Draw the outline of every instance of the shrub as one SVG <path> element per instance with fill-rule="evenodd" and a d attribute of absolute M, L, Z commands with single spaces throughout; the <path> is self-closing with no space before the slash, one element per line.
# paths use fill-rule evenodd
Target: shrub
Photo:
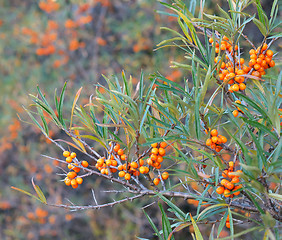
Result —
<path fill-rule="evenodd" d="M 277 69 L 269 70 L 275 66 L 276 55 L 270 48 L 281 34 L 275 32 L 277 27 L 276 20 L 278 9 L 277 1 L 274 2 L 268 19 L 259 1 L 228 1 L 230 10 L 226 11 L 219 7 L 219 16 L 204 13 L 203 1 L 196 12 L 191 2 L 189 10 L 182 1 L 176 1 L 172 4 L 161 3 L 170 10 L 167 14 L 177 19 L 181 30 L 166 29 L 176 36 L 160 42 L 159 47 L 176 47 L 184 50 L 186 63 L 171 62 L 173 68 L 183 68 L 191 73 L 180 84 L 172 81 L 157 73 L 150 75 L 148 84 L 142 73 L 137 86 L 122 72 L 121 79 L 104 77 L 108 86 L 97 85 L 96 93 L 90 96 L 89 102 L 83 106 L 77 103 L 82 89 L 78 90 L 74 98 L 70 116 L 66 116 L 63 105 L 67 83 L 62 89 L 60 96 L 55 95 L 54 108 L 38 87 L 38 96 L 31 96 L 35 105 L 26 112 L 48 140 L 61 149 L 62 155 L 58 157 L 42 156 L 65 164 L 66 168 L 62 170 L 62 181 L 70 188 L 76 189 L 94 175 L 110 181 L 117 187 L 112 193 L 119 192 L 122 185 L 125 197 L 105 204 L 98 204 L 93 190 L 94 205 L 59 205 L 48 203 L 40 188 L 33 183 L 38 196 L 33 196 L 47 205 L 67 208 L 72 210 L 99 209 L 148 196 L 153 196 L 163 201 L 169 207 L 168 211 L 159 203 L 162 216 L 162 229 L 159 230 L 148 214 L 144 212 L 159 239 L 173 239 L 176 232 L 188 227 L 193 237 L 202 240 L 204 232 L 209 228 L 209 239 L 219 238 L 225 225 L 230 231 L 230 236 L 223 239 L 232 239 L 250 233 L 257 238 L 257 232 L 263 231 L 264 238 L 279 239 L 278 227 L 281 221 L 280 211 L 281 197 L 280 191 L 281 155 L 281 82 L 282 74 L 277 74 Z M 246 25 L 252 23 L 256 25 L 264 38 L 257 47 L 252 43 L 244 31 Z M 70 138 L 60 142 L 50 137 L 47 119 L 51 121 Z M 196 205 L 195 213 L 183 211 L 177 198 L 188 199 L 188 203 Z M 258 18 L 249 14 L 246 9 L 251 4 L 257 6 Z"/>

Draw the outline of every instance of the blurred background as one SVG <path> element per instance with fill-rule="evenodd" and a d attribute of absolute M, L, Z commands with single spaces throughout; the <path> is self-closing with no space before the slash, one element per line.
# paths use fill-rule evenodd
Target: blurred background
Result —
<path fill-rule="evenodd" d="M 132 76 L 134 85 L 138 82 L 141 72 L 148 78 L 149 74 L 159 71 L 172 81 L 181 81 L 188 73 L 182 70 L 169 68 L 171 60 L 183 62 L 183 53 L 175 48 L 154 50 L 159 42 L 171 36 L 160 30 L 161 25 L 178 30 L 177 19 L 166 15 L 157 14 L 156 10 L 167 11 L 157 1 L 147 0 L 48 0 L 44 1 L 26 0 L 0 0 L 0 147 L 0 239 L 132 239 L 136 239 L 136 236 L 154 239 L 152 230 L 142 212 L 141 208 L 155 200 L 150 198 L 124 204 L 108 209 L 73 212 L 63 209 L 47 207 L 10 188 L 14 186 L 32 192 L 31 177 L 41 187 L 46 195 L 48 202 L 58 204 L 72 202 L 78 205 L 94 204 L 90 189 L 94 189 L 99 203 L 105 203 L 112 200 L 112 195 L 102 191 L 116 188 L 112 184 L 95 177 L 89 178 L 77 189 L 67 188 L 58 174 L 61 164 L 42 158 L 41 153 L 61 158 L 61 151 L 44 138 L 36 128 L 24 121 L 30 121 L 22 106 L 28 107 L 32 102 L 28 94 L 36 94 L 37 84 L 48 98 L 52 101 L 55 89 L 60 91 L 65 81 L 68 82 L 66 96 L 65 109 L 70 109 L 75 94 L 82 85 L 83 89 L 79 104 L 86 104 L 96 89 L 95 84 L 104 82 L 102 74 L 108 76 L 115 74 L 121 76 L 121 71 L 125 70 L 127 77 Z M 156 204 L 146 210 L 160 228 L 161 217 Z M 50 138 L 64 138 L 63 134 L 50 124 Z M 258 42 L 262 37 L 250 28 L 250 39 Z M 206 7 L 211 14 L 216 11 L 212 1 L 206 1 Z M 188 211 L 197 203 L 189 201 L 180 204 Z M 219 4 L 226 5 L 225 1 L 218 1 Z M 197 9 L 196 1 L 186 1 L 194 2 Z M 223 235 L 228 233 L 223 230 Z"/>

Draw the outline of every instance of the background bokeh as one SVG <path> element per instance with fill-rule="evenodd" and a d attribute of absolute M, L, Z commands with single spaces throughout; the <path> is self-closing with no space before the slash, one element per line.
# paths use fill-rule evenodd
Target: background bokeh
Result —
<path fill-rule="evenodd" d="M 52 101 L 55 89 L 61 89 L 65 81 L 68 82 L 65 108 L 67 113 L 77 90 L 82 86 L 83 90 L 79 104 L 85 104 L 96 88 L 95 83 L 104 83 L 102 75 L 120 74 L 123 69 L 127 76 L 131 75 L 136 85 L 142 70 L 147 78 L 150 73 L 158 71 L 173 81 L 181 81 L 188 73 L 182 70 L 169 68 L 171 60 L 183 62 L 183 53 L 174 48 L 155 50 L 158 43 L 168 37 L 166 32 L 160 30 L 161 25 L 178 30 L 176 18 L 158 14 L 155 10 L 165 10 L 157 1 L 147 0 L 90 0 L 86 1 L 70 0 L 58 1 L 48 0 L 44 1 L 26 0 L 1 0 L 0 5 L 0 151 L 0 239 L 133 239 L 137 236 L 153 239 L 152 230 L 140 208 L 154 201 L 150 198 L 128 203 L 108 209 L 73 212 L 63 209 L 47 207 L 9 188 L 13 186 L 32 192 L 31 177 L 42 188 L 50 203 L 58 204 L 72 202 L 76 204 L 93 204 L 91 189 L 93 188 L 100 203 L 112 201 L 111 195 L 102 191 L 114 189 L 113 185 L 98 178 L 89 179 L 78 189 L 67 188 L 58 174 L 60 164 L 43 158 L 41 153 L 60 158 L 61 151 L 44 138 L 35 127 L 25 122 L 29 120 L 22 106 L 28 107 L 32 103 L 27 94 L 36 94 L 36 85 L 40 86 L 46 96 Z M 161 219 L 156 204 L 146 210 L 156 223 L 160 225 Z M 50 136 L 54 138 L 64 138 L 63 134 L 50 124 Z M 256 31 L 251 28 L 249 38 L 258 42 L 261 38 Z M 212 13 L 216 10 L 212 1 L 206 1 L 207 10 Z M 188 210 L 196 203 L 190 201 L 180 205 Z M 264 2 L 266 9 L 270 5 L 268 0 Z M 224 6 L 226 1 L 216 1 Z"/>

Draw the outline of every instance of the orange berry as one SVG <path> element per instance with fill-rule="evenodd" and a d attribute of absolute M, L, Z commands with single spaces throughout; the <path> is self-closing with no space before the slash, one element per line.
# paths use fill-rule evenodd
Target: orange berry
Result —
<path fill-rule="evenodd" d="M 163 180 L 167 180 L 169 177 L 169 173 L 167 172 L 163 172 L 162 174 L 162 178 Z"/>
<path fill-rule="evenodd" d="M 145 174 L 146 172 L 146 167 L 145 166 L 141 166 L 139 169 L 139 170 L 141 174 Z"/>
<path fill-rule="evenodd" d="M 235 196 L 238 196 L 240 193 L 241 192 L 236 190 L 238 190 L 242 188 L 240 186 L 236 186 L 233 190 L 233 191 L 238 191 L 234 193 Z"/>
<path fill-rule="evenodd" d="M 82 184 L 83 180 L 81 177 L 77 177 L 76 180 L 78 184 Z"/>
<path fill-rule="evenodd" d="M 138 166 L 137 162 L 131 162 L 131 167 L 134 168 L 138 168 Z"/>
<path fill-rule="evenodd" d="M 237 117 L 239 113 L 239 111 L 237 110 L 235 110 L 231 113 L 235 116 L 233 117 Z"/>
<path fill-rule="evenodd" d="M 111 165 L 111 159 L 107 159 L 106 162 L 107 167 L 108 166 Z"/>
<path fill-rule="evenodd" d="M 150 157 L 152 161 L 156 161 L 157 159 L 157 155 L 154 154 L 153 153 Z"/>
<path fill-rule="evenodd" d="M 273 55 L 273 51 L 272 50 L 268 50 L 267 49 L 266 54 L 268 57 L 272 57 Z"/>
<path fill-rule="evenodd" d="M 240 83 L 239 85 L 239 89 L 242 91 L 246 89 L 246 85 L 244 83 Z"/>
<path fill-rule="evenodd" d="M 219 135 L 219 137 L 221 140 L 223 144 L 227 142 L 227 138 L 225 136 Z"/>
<path fill-rule="evenodd" d="M 230 195 L 231 195 L 229 190 L 225 189 L 223 194 L 224 194 L 225 197 L 230 197 Z"/>
<path fill-rule="evenodd" d="M 118 168 L 119 171 L 122 171 L 123 169 L 123 165 L 119 165 Z"/>
<path fill-rule="evenodd" d="M 224 178 L 224 179 L 221 180 L 221 185 L 224 186 L 228 183 L 230 182 L 228 180 Z"/>
<path fill-rule="evenodd" d="M 118 143 L 114 146 L 113 150 L 116 152 L 118 152 L 120 148 L 120 145 Z"/>
<path fill-rule="evenodd" d="M 218 139 L 218 137 L 217 136 L 213 136 L 211 139 L 211 140 L 213 143 L 217 143 Z"/>
<path fill-rule="evenodd" d="M 211 145 L 212 141 L 210 138 L 206 140 L 206 145 L 209 146 Z"/>
<path fill-rule="evenodd" d="M 251 49 L 249 52 L 250 55 L 256 54 L 256 53 L 255 49 Z"/>
<path fill-rule="evenodd" d="M 231 181 L 231 183 L 234 183 L 232 184 L 240 182 L 239 177 L 238 176 L 234 176 Z"/>
<path fill-rule="evenodd" d="M 269 63 L 269 67 L 274 67 L 275 65 L 274 59 L 273 61 L 272 59 Z"/>
<path fill-rule="evenodd" d="M 153 181 L 153 183 L 157 186 L 159 184 L 160 180 L 159 178 L 155 178 Z"/>
<path fill-rule="evenodd" d="M 66 162 L 69 163 L 73 162 L 72 161 L 72 158 L 70 156 L 66 158 Z"/>
<path fill-rule="evenodd" d="M 159 155 L 163 156 L 167 153 L 166 152 L 164 148 L 159 148 Z"/>
<path fill-rule="evenodd" d="M 211 130 L 210 134 L 212 135 L 210 136 L 217 136 L 218 135 L 218 131 L 216 129 L 212 129 L 214 130 Z"/>
<path fill-rule="evenodd" d="M 231 161 L 228 163 L 230 168 L 233 169 L 234 165 L 234 162 Z"/>
<path fill-rule="evenodd" d="M 64 151 L 63 154 L 64 158 L 65 156 L 66 158 L 70 156 L 70 152 L 68 151 Z"/>
<path fill-rule="evenodd" d="M 229 228 L 230 228 L 230 222 L 226 221 L 226 227 Z"/>
<path fill-rule="evenodd" d="M 255 70 L 259 70 L 261 66 L 259 64 L 255 64 L 254 67 Z"/>
<path fill-rule="evenodd" d="M 165 142 L 161 142 L 160 144 L 160 148 L 166 148 L 167 147 L 167 143 Z"/>
<path fill-rule="evenodd" d="M 70 186 L 71 185 L 71 181 L 67 176 L 64 181 L 67 186 Z"/>
<path fill-rule="evenodd" d="M 238 90 L 239 92 L 239 85 L 238 84 L 234 84 L 232 87 L 232 90 L 237 92 Z"/>
<path fill-rule="evenodd" d="M 147 160 L 147 164 L 150 166 L 152 166 L 153 162 L 151 158 L 148 158 Z"/>
<path fill-rule="evenodd" d="M 71 158 L 76 158 L 76 153 L 74 152 L 73 151 L 70 155 Z"/>
<path fill-rule="evenodd" d="M 86 168 L 90 165 L 89 164 L 88 162 L 84 160 L 84 161 L 81 162 L 81 165 L 85 168 Z"/>
<path fill-rule="evenodd" d="M 123 171 L 121 171 L 118 173 L 119 177 L 123 178 L 125 176 L 125 172 Z"/>
<path fill-rule="evenodd" d="M 151 144 L 151 147 L 156 148 L 158 147 L 158 143 L 155 143 Z"/>
<path fill-rule="evenodd" d="M 250 59 L 252 59 L 256 60 L 257 59 L 257 55 L 256 54 L 252 54 L 250 57 Z"/>
<path fill-rule="evenodd" d="M 155 160 L 159 163 L 163 162 L 163 157 L 158 155 L 157 160 Z"/>
<path fill-rule="evenodd" d="M 244 58 L 240 58 L 240 63 L 241 65 L 244 64 L 245 61 Z"/>
<path fill-rule="evenodd" d="M 139 165 L 142 166 L 144 165 L 144 160 L 142 159 L 139 160 Z"/>
<path fill-rule="evenodd" d="M 264 43 L 261 49 L 262 49 L 262 51 L 266 50 L 268 46 L 266 43 Z"/>
<path fill-rule="evenodd" d="M 126 154 L 122 154 L 120 157 L 120 159 L 124 161 L 127 160 L 127 155 Z"/>
<path fill-rule="evenodd" d="M 216 144 L 215 143 L 211 143 L 211 147 L 210 145 L 211 149 L 215 149 L 216 148 Z"/>
<path fill-rule="evenodd" d="M 222 51 L 226 50 L 226 45 L 225 44 L 221 44 L 221 46 L 220 46 Z"/>
<path fill-rule="evenodd" d="M 220 152 L 222 149 L 222 147 L 220 146 L 216 146 L 215 149 L 216 152 Z"/>
<path fill-rule="evenodd" d="M 74 167 L 73 169 L 76 173 L 80 172 L 80 168 L 78 167 Z"/>
<path fill-rule="evenodd" d="M 72 171 L 68 173 L 67 176 L 69 179 L 72 179 L 76 177 L 77 175 L 77 173 L 76 172 L 72 172 Z"/>
<path fill-rule="evenodd" d="M 104 160 L 105 159 L 101 158 L 97 160 L 97 164 L 100 166 L 102 166 L 104 164 Z"/>
<path fill-rule="evenodd" d="M 153 148 L 151 151 L 152 154 L 158 155 L 159 149 L 157 148 Z"/>
<path fill-rule="evenodd" d="M 78 184 L 76 180 L 77 179 L 72 179 L 71 182 L 72 187 L 73 185 L 77 185 Z"/>
<path fill-rule="evenodd" d="M 126 173 L 124 177 L 126 181 L 127 180 L 130 180 L 131 179 L 131 175 L 128 173 Z"/>
<path fill-rule="evenodd" d="M 209 38 L 209 43 L 213 43 L 213 38 Z"/>
<path fill-rule="evenodd" d="M 111 160 L 111 166 L 112 166 L 116 167 L 118 163 L 117 162 L 116 160 Z"/>
<path fill-rule="evenodd" d="M 228 177 L 228 173 L 229 171 L 228 170 L 224 170 L 222 173 L 222 175 L 225 179 L 226 178 Z"/>
<path fill-rule="evenodd" d="M 216 54 L 217 53 L 219 53 L 219 48 L 217 46 L 215 49 Z"/>
<path fill-rule="evenodd" d="M 249 66 L 251 67 L 256 64 L 256 60 L 255 59 L 251 59 L 249 62 Z"/>
<path fill-rule="evenodd" d="M 233 184 L 230 182 L 226 184 L 226 188 L 230 190 L 232 190 L 234 188 L 234 184 Z"/>
<path fill-rule="evenodd" d="M 124 150 L 123 149 L 119 149 L 117 152 L 117 154 L 121 156 L 122 155 L 124 154 Z"/>
<path fill-rule="evenodd" d="M 216 189 L 216 192 L 219 194 L 223 194 L 225 189 L 224 187 L 220 186 Z"/>
<path fill-rule="evenodd" d="M 257 71 L 253 71 L 251 75 L 256 77 L 260 77 L 260 73 Z"/>

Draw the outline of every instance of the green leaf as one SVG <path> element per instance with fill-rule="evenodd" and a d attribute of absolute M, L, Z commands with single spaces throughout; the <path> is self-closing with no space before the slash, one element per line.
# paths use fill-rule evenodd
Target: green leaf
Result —
<path fill-rule="evenodd" d="M 172 234 L 171 237 L 170 234 L 172 231 L 172 229 L 169 221 L 161 204 L 161 203 L 158 204 L 162 214 L 162 223 L 163 235 L 165 239 L 168 239 L 169 237 L 169 235 L 171 240 L 172 239 L 174 240 L 174 238 Z"/>
<path fill-rule="evenodd" d="M 82 89 L 82 86 L 77 92 L 74 99 L 71 112 L 71 116 L 69 129 L 72 127 L 73 115 L 75 107 L 76 104 L 81 93 Z"/>
<path fill-rule="evenodd" d="M 269 195 L 268 193 L 269 197 L 273 198 L 277 200 L 282 201 L 282 195 L 281 194 L 269 193 Z"/>
<path fill-rule="evenodd" d="M 143 210 L 144 213 L 150 224 L 157 235 L 159 239 L 160 240 L 164 240 L 162 236 L 160 234 L 156 226 L 152 220 L 147 213 Z"/>
<path fill-rule="evenodd" d="M 194 229 L 196 235 L 196 239 L 199 240 L 204 240 L 202 235 L 201 234 L 201 233 L 196 223 L 191 214 L 190 215 L 190 216 Z"/>
<path fill-rule="evenodd" d="M 259 29 L 263 36 L 266 36 L 267 34 L 267 30 L 263 23 L 257 19 L 255 18 L 254 17 L 253 21 L 255 24 Z"/>
<path fill-rule="evenodd" d="M 11 188 L 15 190 L 23 193 L 29 196 L 34 198 L 39 201 L 42 202 L 41 199 L 30 193 L 21 189 L 11 186 Z"/>

